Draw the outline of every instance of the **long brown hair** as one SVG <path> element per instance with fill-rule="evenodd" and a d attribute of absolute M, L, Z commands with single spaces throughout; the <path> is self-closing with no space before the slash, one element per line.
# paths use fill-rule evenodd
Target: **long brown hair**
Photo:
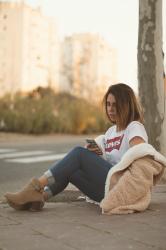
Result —
<path fill-rule="evenodd" d="M 141 108 L 139 103 L 136 97 L 132 88 L 127 85 L 123 83 L 116 83 L 118 84 L 111 85 L 108 89 L 104 97 L 103 101 L 105 108 L 106 113 L 109 120 L 110 120 L 109 116 L 107 112 L 107 99 L 109 94 L 111 94 L 115 97 L 116 103 L 116 107 L 117 117 L 116 121 L 117 129 L 118 131 L 123 130 L 127 127 L 130 122 L 135 121 L 141 121 L 139 122 L 143 123 L 143 116 Z"/>

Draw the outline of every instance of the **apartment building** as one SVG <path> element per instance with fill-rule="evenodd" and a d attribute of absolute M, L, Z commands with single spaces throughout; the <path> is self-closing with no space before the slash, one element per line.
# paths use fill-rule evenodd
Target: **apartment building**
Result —
<path fill-rule="evenodd" d="M 29 91 L 39 86 L 49 86 L 57 90 L 58 88 L 59 76 L 59 45 L 54 22 L 49 18 L 44 16 L 39 8 L 33 8 L 22 2 L 0 2 L 0 94 L 1 96 L 7 93 L 13 94 L 19 91 L 24 92 Z"/>
<path fill-rule="evenodd" d="M 111 48 L 109 44 L 98 34 L 83 33 L 81 34 L 74 34 L 65 38 L 62 44 L 61 49 L 61 56 L 60 79 L 60 90 L 67 91 L 81 97 L 88 98 L 92 100 L 97 99 L 105 93 L 107 86 L 116 81 L 117 73 L 117 53 L 115 49 Z"/>

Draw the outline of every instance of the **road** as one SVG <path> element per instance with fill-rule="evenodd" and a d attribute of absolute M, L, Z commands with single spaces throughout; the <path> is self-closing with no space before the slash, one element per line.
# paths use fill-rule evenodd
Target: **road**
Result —
<path fill-rule="evenodd" d="M 6 191 L 16 191 L 26 183 L 30 178 L 34 176 L 39 177 L 50 166 L 55 162 L 63 157 L 69 150 L 75 146 L 79 145 L 83 146 L 85 143 L 85 139 L 88 136 L 56 135 L 33 136 L 29 136 L 14 134 L 4 134 L 0 133 L 0 199 Z"/>

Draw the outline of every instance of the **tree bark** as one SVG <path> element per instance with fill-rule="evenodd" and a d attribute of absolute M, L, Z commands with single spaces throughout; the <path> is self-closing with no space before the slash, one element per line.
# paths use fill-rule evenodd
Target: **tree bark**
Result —
<path fill-rule="evenodd" d="M 163 74 L 164 70 L 163 63 L 162 35 L 162 0 L 139 0 L 139 22 L 138 45 L 138 78 L 139 94 L 141 102 L 144 112 L 145 121 L 145 125 L 149 137 L 149 141 L 155 148 L 161 152 L 166 155 L 166 119 L 165 115 L 166 103 L 166 98 L 164 86 L 164 81 Z"/>

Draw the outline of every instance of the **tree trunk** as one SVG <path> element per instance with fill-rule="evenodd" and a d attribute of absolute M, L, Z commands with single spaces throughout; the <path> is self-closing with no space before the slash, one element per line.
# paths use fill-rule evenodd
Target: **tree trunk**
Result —
<path fill-rule="evenodd" d="M 139 24 L 138 47 L 138 75 L 139 93 L 142 106 L 144 110 L 145 121 L 145 125 L 149 137 L 149 141 L 155 148 L 161 152 L 166 155 L 166 119 L 165 115 L 166 103 L 165 99 L 166 99 L 164 84 L 163 71 L 164 73 L 163 60 L 162 37 L 162 0 L 139 0 Z"/>

